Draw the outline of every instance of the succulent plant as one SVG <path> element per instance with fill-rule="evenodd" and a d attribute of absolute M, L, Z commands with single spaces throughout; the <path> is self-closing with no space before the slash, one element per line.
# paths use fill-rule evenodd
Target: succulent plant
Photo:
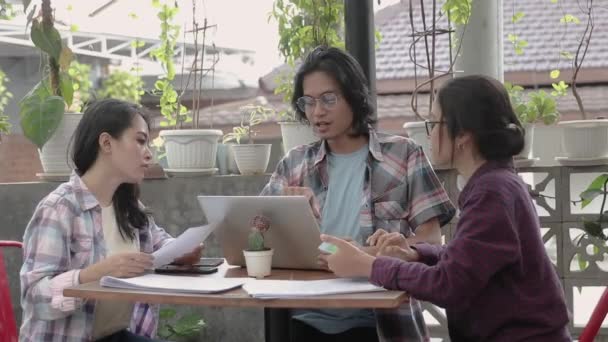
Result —
<path fill-rule="evenodd" d="M 264 242 L 264 234 L 270 227 L 270 220 L 266 217 L 261 215 L 257 215 L 250 221 L 251 231 L 248 238 L 248 251 L 259 251 L 266 250 Z"/>

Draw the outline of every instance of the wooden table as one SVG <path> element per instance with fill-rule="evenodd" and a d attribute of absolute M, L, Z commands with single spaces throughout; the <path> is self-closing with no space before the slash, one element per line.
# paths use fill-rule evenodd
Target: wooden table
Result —
<path fill-rule="evenodd" d="M 65 289 L 64 296 L 69 297 L 76 297 L 99 300 L 112 300 L 161 304 L 171 304 L 225 307 L 259 307 L 265 309 L 265 329 L 266 341 L 285 341 L 289 339 L 289 308 L 396 308 L 408 301 L 408 297 L 404 292 L 394 291 L 332 295 L 316 296 L 293 299 L 256 299 L 251 297 L 241 288 L 217 294 L 199 294 L 175 293 L 141 290 L 132 290 L 101 287 L 97 281 Z M 284 270 L 274 269 L 271 276 L 264 279 L 289 280 L 314 280 L 335 278 L 332 273 L 318 271 Z M 246 277 L 246 269 L 223 265 L 216 274 L 202 276 L 211 278 L 220 277 Z"/>

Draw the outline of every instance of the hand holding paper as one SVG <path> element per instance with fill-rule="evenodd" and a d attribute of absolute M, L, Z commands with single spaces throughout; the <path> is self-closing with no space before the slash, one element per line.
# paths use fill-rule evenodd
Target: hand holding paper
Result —
<path fill-rule="evenodd" d="M 210 224 L 203 226 L 190 228 L 185 231 L 172 242 L 164 246 L 153 253 L 154 259 L 154 267 L 157 268 L 166 265 L 183 256 L 194 251 L 210 234 L 215 229 L 215 225 Z"/>

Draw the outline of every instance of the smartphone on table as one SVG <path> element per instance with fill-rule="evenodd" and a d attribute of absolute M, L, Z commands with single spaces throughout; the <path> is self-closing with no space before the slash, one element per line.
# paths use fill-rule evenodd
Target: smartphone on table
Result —
<path fill-rule="evenodd" d="M 211 267 L 215 267 L 219 266 L 224 262 L 224 258 L 201 258 L 199 262 L 194 265 L 200 266 Z"/>
<path fill-rule="evenodd" d="M 192 274 L 210 274 L 214 273 L 218 271 L 217 267 L 211 266 L 213 267 L 198 265 L 174 265 L 170 264 L 154 269 L 155 273 L 162 274 L 179 274 L 183 275 Z"/>

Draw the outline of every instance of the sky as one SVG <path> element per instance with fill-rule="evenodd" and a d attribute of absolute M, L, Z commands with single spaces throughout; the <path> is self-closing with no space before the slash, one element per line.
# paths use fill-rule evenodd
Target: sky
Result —
<path fill-rule="evenodd" d="M 281 64 L 282 60 L 277 48 L 278 39 L 277 24 L 275 20 L 269 20 L 268 15 L 272 8 L 274 0 L 197 0 L 197 17 L 201 23 L 205 16 L 209 23 L 217 26 L 208 32 L 208 42 L 213 42 L 218 46 L 250 50 L 255 52 L 255 64 L 246 66 L 238 65 L 241 61 L 223 61 L 224 66 L 258 78 Z M 111 34 L 156 38 L 159 33 L 159 25 L 156 16 L 157 9 L 151 6 L 152 0 L 118 0 L 94 17 L 89 17 L 90 13 L 110 0 L 53 0 L 52 4 L 56 11 L 56 18 L 62 18 L 66 25 L 76 25 L 81 32 L 103 32 Z M 180 12 L 177 17 L 177 23 L 189 25 L 192 21 L 192 0 L 177 0 L 180 7 Z M 375 10 L 395 3 L 400 0 L 382 0 L 379 6 L 377 0 L 373 0 Z M 37 4 L 35 0 L 31 4 Z"/>

